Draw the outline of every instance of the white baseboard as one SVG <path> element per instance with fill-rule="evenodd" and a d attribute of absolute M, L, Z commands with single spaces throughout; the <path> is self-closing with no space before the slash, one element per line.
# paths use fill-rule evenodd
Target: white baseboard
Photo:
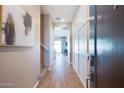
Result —
<path fill-rule="evenodd" d="M 49 67 L 48 69 L 50 72 L 51 68 L 51 67 Z"/>
<path fill-rule="evenodd" d="M 40 81 L 38 80 L 35 84 L 33 88 L 37 88 L 38 85 Z"/>
<path fill-rule="evenodd" d="M 78 74 L 78 72 L 75 66 L 73 64 L 73 67 L 77 74 Z"/>
<path fill-rule="evenodd" d="M 82 79 L 79 73 L 78 75 L 84 87 L 86 88 L 86 85 Z"/>
<path fill-rule="evenodd" d="M 86 89 L 86 85 L 82 79 L 75 66 L 72 64 L 74 69 L 76 72 L 83 85 Z"/>
<path fill-rule="evenodd" d="M 49 72 L 52 68 L 53 64 L 51 64 L 48 68 Z"/>

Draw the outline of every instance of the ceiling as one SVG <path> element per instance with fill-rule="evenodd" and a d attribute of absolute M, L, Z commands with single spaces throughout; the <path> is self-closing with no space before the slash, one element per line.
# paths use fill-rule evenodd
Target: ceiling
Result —
<path fill-rule="evenodd" d="M 53 23 L 71 23 L 75 14 L 76 10 L 78 6 L 76 5 L 41 5 L 41 13 L 44 14 L 49 14 L 51 16 Z M 64 21 L 56 20 L 57 17 L 60 18 L 64 19 Z"/>

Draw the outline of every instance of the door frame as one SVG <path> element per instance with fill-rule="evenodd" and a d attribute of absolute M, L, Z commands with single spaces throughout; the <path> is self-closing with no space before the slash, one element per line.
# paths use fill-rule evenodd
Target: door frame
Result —
<path fill-rule="evenodd" d="M 93 84 L 96 89 L 97 85 L 97 7 L 98 6 L 94 5 L 93 8 L 94 22 L 94 30 L 93 34 L 94 38 L 94 64 L 95 68 L 94 79 L 94 84 Z"/>

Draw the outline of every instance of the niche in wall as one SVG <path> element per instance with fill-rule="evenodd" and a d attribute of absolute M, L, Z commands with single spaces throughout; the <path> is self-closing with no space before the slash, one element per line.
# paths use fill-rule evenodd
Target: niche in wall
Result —
<path fill-rule="evenodd" d="M 12 5 L 6 5 L 2 6 L 2 31 L 1 29 L 2 33 L 1 31 L 0 35 L 1 33 L 0 38 L 0 45 L 3 46 L 33 46 L 34 44 L 34 26 L 32 17 L 29 12 L 25 10 L 22 6 Z"/>

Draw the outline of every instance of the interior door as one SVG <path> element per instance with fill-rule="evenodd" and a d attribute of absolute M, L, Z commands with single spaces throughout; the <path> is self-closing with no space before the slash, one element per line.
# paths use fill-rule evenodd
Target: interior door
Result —
<path fill-rule="evenodd" d="M 111 5 L 104 5 L 106 6 L 101 5 L 99 6 L 97 6 L 97 15 L 100 16 L 101 16 L 101 18 L 97 18 L 97 57 L 98 61 L 97 68 L 97 87 L 106 87 L 106 88 L 110 87 L 115 88 L 113 87 L 120 88 L 124 88 L 124 53 L 124 6 L 122 5 L 117 6 Z"/>
<path fill-rule="evenodd" d="M 124 52 L 124 19 L 123 21 L 124 13 L 124 6 L 119 5 L 121 6 L 105 5 L 106 6 L 99 5 L 101 6 L 91 6 L 90 9 L 90 17 L 93 17 L 93 20 L 90 20 L 90 42 L 89 46 L 90 48 L 90 54 L 91 52 L 94 56 L 95 68 L 95 73 L 92 78 L 94 79 L 90 82 L 91 87 L 97 87 L 116 88 L 114 87 L 119 88 L 124 87 L 124 73 L 123 75 L 124 69 L 124 56 L 123 58 Z"/>

